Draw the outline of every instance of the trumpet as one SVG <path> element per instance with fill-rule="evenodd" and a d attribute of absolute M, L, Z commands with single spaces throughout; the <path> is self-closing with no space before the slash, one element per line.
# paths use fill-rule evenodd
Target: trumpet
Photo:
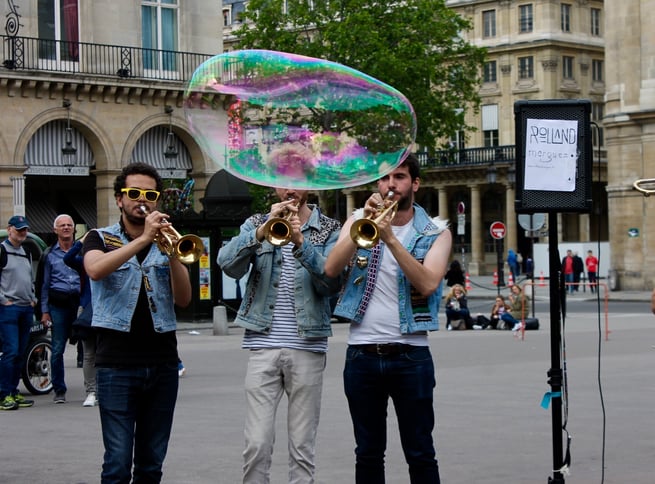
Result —
<path fill-rule="evenodd" d="M 197 261 L 204 252 L 204 244 L 198 235 L 188 234 L 183 236 L 171 226 L 167 227 L 161 228 L 157 234 L 155 240 L 161 252 L 165 254 L 169 257 L 173 257 L 185 264 L 191 264 Z M 146 206 L 142 205 L 140 207 L 141 211 L 147 215 L 149 212 Z"/>
<path fill-rule="evenodd" d="M 350 236 L 357 246 L 364 249 L 369 249 L 378 244 L 380 236 L 378 225 L 387 215 L 391 214 L 392 219 L 395 215 L 397 210 L 398 201 L 394 201 L 383 209 L 374 220 L 372 215 L 366 218 L 359 219 L 354 222 L 350 229 Z M 394 191 L 389 191 L 385 199 L 385 205 L 394 195 Z"/>
<path fill-rule="evenodd" d="M 649 179 L 640 179 L 636 180 L 633 184 L 633 188 L 642 193 L 647 197 L 654 193 L 655 193 L 655 181 L 654 177 Z"/>
<path fill-rule="evenodd" d="M 290 220 L 294 213 L 288 209 L 284 217 L 274 217 L 267 220 L 263 227 L 265 237 L 268 242 L 275 246 L 282 246 L 286 245 L 291 241 L 292 231 L 293 231 Z M 297 203 L 293 206 L 298 207 Z"/>

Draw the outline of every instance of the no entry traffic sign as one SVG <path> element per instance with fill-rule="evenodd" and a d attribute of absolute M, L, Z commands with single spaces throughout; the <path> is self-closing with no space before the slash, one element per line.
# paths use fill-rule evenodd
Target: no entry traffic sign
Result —
<path fill-rule="evenodd" d="M 505 237 L 506 233 L 506 227 L 504 223 L 500 221 L 496 221 L 491 224 L 490 228 L 490 232 L 491 236 L 495 239 L 502 239 Z"/>

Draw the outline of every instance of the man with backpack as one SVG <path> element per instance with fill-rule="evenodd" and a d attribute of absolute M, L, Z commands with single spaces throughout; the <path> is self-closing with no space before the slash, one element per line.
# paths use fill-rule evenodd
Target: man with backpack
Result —
<path fill-rule="evenodd" d="M 8 236 L 0 245 L 0 338 L 2 350 L 0 361 L 0 410 L 15 410 L 21 407 L 31 407 L 35 401 L 24 398 L 18 391 L 21 364 L 28 343 L 34 315 L 33 309 L 37 301 L 35 296 L 30 255 L 22 246 L 27 237 L 29 224 L 25 216 L 15 215 L 9 219 L 7 230 Z"/>

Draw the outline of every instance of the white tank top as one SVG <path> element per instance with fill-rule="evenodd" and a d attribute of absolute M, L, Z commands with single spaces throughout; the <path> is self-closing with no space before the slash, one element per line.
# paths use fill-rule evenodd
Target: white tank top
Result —
<path fill-rule="evenodd" d="M 423 346 L 428 346 L 427 334 L 404 335 L 400 334 L 400 326 L 398 300 L 399 291 L 397 278 L 398 264 L 391 251 L 384 247 L 384 243 L 380 241 L 382 252 L 382 257 L 379 265 L 377 277 L 368 307 L 361 323 L 351 323 L 348 343 L 353 345 L 377 343 L 402 343 Z M 401 241 L 405 241 L 412 230 L 413 219 L 403 226 L 392 226 L 393 233 Z"/>

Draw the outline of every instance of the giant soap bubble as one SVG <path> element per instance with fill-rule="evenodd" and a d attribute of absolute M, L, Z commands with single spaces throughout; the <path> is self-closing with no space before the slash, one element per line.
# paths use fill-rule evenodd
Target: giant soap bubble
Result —
<path fill-rule="evenodd" d="M 376 180 L 396 168 L 408 154 L 416 133 L 416 118 L 411 104 L 399 91 L 361 72 L 333 62 L 286 53 L 263 50 L 243 50 L 224 53 L 207 60 L 196 69 L 185 93 L 184 110 L 191 133 L 217 166 L 240 178 L 260 185 L 310 189 L 330 189 L 361 185 Z"/>

